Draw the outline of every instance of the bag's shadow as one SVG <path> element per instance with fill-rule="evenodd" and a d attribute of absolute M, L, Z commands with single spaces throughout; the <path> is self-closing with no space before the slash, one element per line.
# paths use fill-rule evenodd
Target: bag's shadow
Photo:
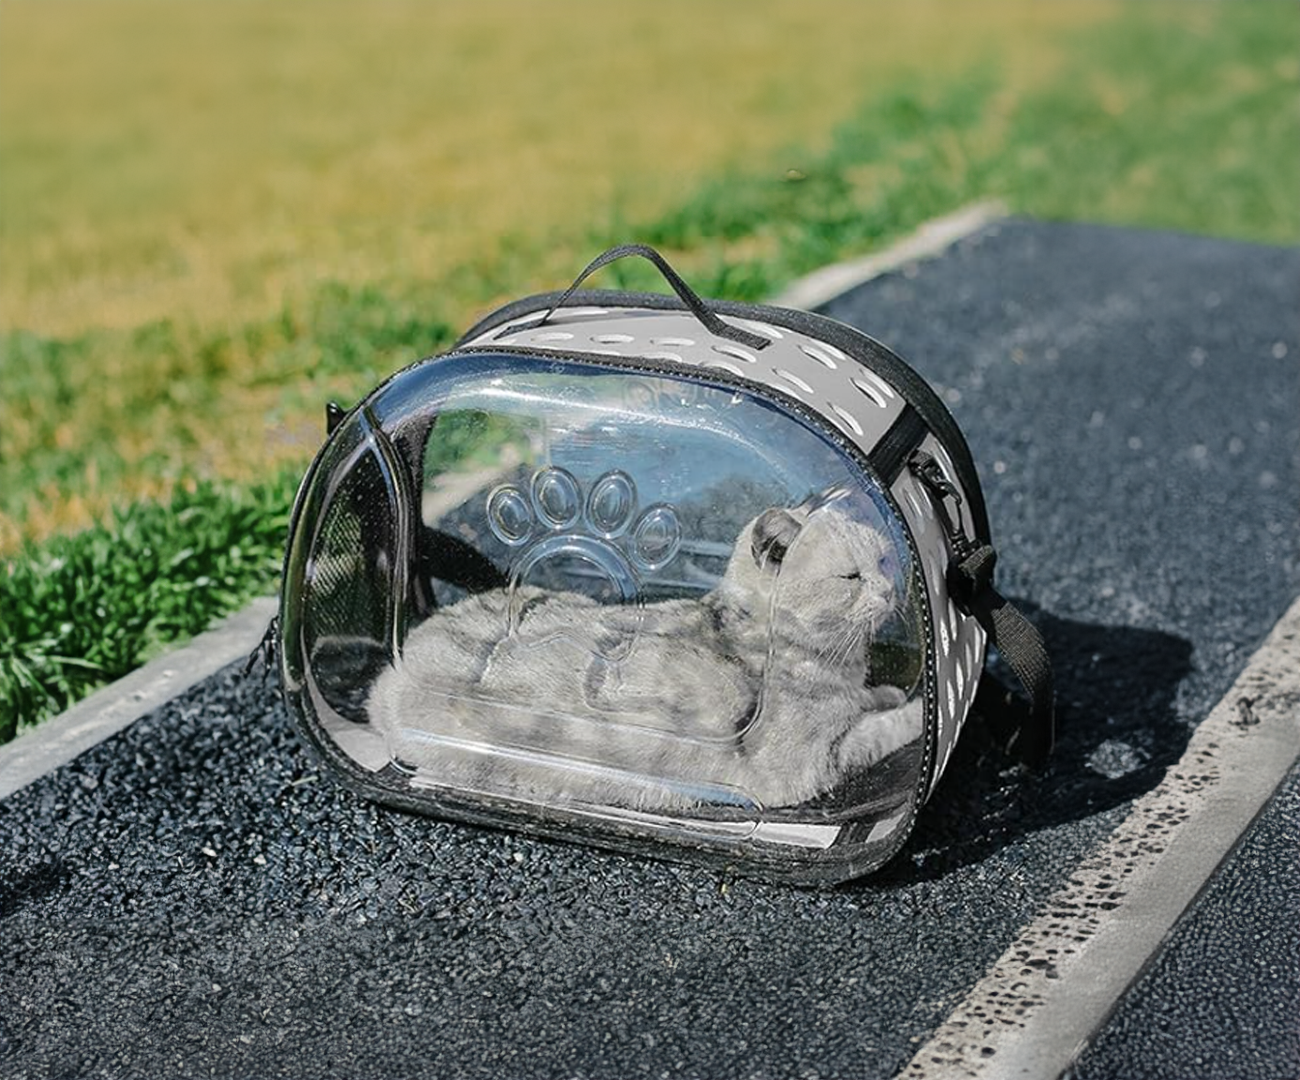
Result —
<path fill-rule="evenodd" d="M 1037 830 L 1093 816 L 1153 788 L 1184 751 L 1192 731 L 1176 714 L 1175 699 L 1180 682 L 1192 671 L 1192 645 L 1188 640 L 1158 631 L 1084 623 L 1056 617 L 1017 600 L 1042 633 L 1053 663 L 1057 703 L 1057 747 L 1045 769 L 1036 773 L 1016 764 L 997 746 L 980 714 L 972 713 L 938 788 L 919 816 L 914 832 L 900 855 L 863 885 L 894 886 L 938 878 L 957 868 L 981 861 L 1001 848 Z M 1010 686 L 1016 683 L 995 661 L 990 670 Z"/>

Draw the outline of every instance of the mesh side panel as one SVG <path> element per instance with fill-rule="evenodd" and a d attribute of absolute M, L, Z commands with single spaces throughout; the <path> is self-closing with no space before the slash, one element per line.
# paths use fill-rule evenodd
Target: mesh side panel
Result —
<path fill-rule="evenodd" d="M 306 584 L 306 635 L 312 673 L 325 699 L 341 715 L 356 722 L 366 722 L 365 702 L 374 679 L 390 659 L 389 613 L 394 536 L 394 515 L 377 465 L 372 457 L 364 457 L 344 476 L 323 518 L 309 565 Z"/>
<path fill-rule="evenodd" d="M 317 637 L 356 634 L 360 628 L 376 630 L 364 616 L 374 607 L 371 584 L 363 572 L 362 532 L 360 519 L 347 498 L 337 499 L 327 516 L 319 537 L 314 560 L 309 603 L 312 629 Z M 356 620 L 363 615 L 363 625 L 359 627 Z"/>

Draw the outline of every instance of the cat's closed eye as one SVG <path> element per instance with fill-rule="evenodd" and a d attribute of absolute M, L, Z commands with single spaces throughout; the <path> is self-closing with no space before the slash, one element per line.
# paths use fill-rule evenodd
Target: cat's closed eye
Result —
<path fill-rule="evenodd" d="M 853 571 L 855 572 L 845 574 L 837 575 L 842 580 L 856 581 L 862 579 L 862 575 L 860 571 Z"/>

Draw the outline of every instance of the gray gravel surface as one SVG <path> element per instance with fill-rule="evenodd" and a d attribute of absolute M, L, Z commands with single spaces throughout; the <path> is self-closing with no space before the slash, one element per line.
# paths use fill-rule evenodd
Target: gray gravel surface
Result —
<path fill-rule="evenodd" d="M 1139 1076 L 1149 1080 L 1181 1080 L 1188 1077 L 1230 1077 L 1236 1080 L 1293 1080 L 1300 1075 L 1300 771 L 1294 769 L 1278 793 L 1170 937 L 1158 958 L 1122 1001 L 1114 1016 L 1082 1057 L 1070 1080 Z"/>
<path fill-rule="evenodd" d="M 1063 739 L 1048 773 L 1027 778 L 992 751 L 978 723 L 970 727 L 910 845 L 882 874 L 836 891 L 804 891 L 397 814 L 367 805 L 326 775 L 292 730 L 270 687 L 225 671 L 63 769 L 0 803 L 0 986 L 0 1070 L 11 1076 L 264 1075 L 629 1077 L 885 1077 L 894 1074 L 1083 854 L 1163 772 L 1297 591 L 1300 252 L 1106 228 L 1010 222 L 977 235 L 942 258 L 865 285 L 828 309 L 894 346 L 940 387 L 969 437 L 988 492 L 1003 588 L 1031 608 L 1056 658 Z"/>

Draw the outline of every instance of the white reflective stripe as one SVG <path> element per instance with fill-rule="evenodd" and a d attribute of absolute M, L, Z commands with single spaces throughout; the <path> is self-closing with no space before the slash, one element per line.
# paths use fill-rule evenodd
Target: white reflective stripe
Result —
<path fill-rule="evenodd" d="M 872 829 L 867 838 L 868 843 L 880 841 L 892 835 L 907 818 L 908 812 L 906 808 L 893 817 L 878 822 Z"/>
<path fill-rule="evenodd" d="M 775 822 L 761 822 L 753 831 L 752 838 L 774 843 L 808 847 L 829 848 L 839 836 L 842 826 Z M 871 839 L 875 839 L 874 830 Z"/>

